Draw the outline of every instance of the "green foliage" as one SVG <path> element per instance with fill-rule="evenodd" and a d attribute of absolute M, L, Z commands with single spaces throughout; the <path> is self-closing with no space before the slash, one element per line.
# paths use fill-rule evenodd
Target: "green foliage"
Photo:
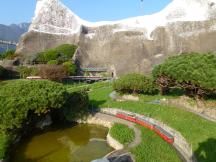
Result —
<path fill-rule="evenodd" d="M 0 90 L 0 131 L 5 132 L 22 127 L 23 123 L 25 123 L 30 113 L 31 112 L 35 114 L 40 115 L 48 113 L 52 109 L 57 109 L 62 108 L 65 104 L 68 98 L 68 94 L 65 88 L 60 84 L 44 80 L 45 81 L 28 81 L 20 80 L 16 81 L 10 82 L 2 86 Z"/>
<path fill-rule="evenodd" d="M 66 70 L 68 75 L 71 76 L 75 75 L 77 70 L 77 68 L 75 64 L 70 61 L 66 61 L 68 62 L 64 62 L 63 65 L 64 66 Z"/>
<path fill-rule="evenodd" d="M 56 60 L 58 63 L 59 64 L 60 64 L 71 59 L 73 56 L 77 48 L 77 46 L 68 44 L 64 44 L 59 46 L 58 47 L 47 50 L 38 54 L 38 56 L 35 61 L 38 62 L 42 62 L 46 63 L 52 60 Z"/>
<path fill-rule="evenodd" d="M 1 54 L 0 55 L 0 59 L 10 59 L 8 60 L 13 59 L 15 58 L 13 57 L 17 56 L 15 54 L 15 50 L 8 50 L 6 51 Z"/>
<path fill-rule="evenodd" d="M 216 150 L 216 144 L 212 144 L 210 139 L 216 139 L 216 125 L 215 123 L 202 118 L 194 114 L 178 108 L 160 104 L 154 104 L 144 101 L 145 96 L 141 97 L 139 102 L 135 102 L 129 101 L 121 102 L 117 102 L 110 99 L 109 94 L 114 90 L 110 87 L 105 84 L 103 88 L 97 89 L 93 89 L 89 94 L 90 103 L 95 107 L 103 108 L 106 107 L 121 108 L 121 109 L 145 115 L 156 119 L 166 124 L 171 127 L 180 132 L 191 145 L 194 152 L 199 162 L 214 162 L 216 158 L 216 153 L 212 150 Z M 147 145 L 144 145 L 137 150 L 135 156 L 139 156 L 140 162 L 143 156 L 145 157 L 147 153 L 154 159 L 155 151 L 148 151 L 149 147 L 147 146 L 151 143 L 147 143 Z M 144 142 L 147 141 L 151 142 L 151 138 L 146 137 L 144 133 L 143 139 Z M 149 99 L 153 101 L 158 99 L 158 96 L 151 96 Z M 156 152 L 158 152 L 158 157 L 164 155 L 164 153 L 160 153 L 159 151 L 164 151 L 160 149 Z M 167 157 L 174 152 L 166 151 Z M 162 158 L 158 161 L 166 161 L 167 160 L 160 160 L 164 158 Z M 204 158 L 203 155 L 208 155 Z M 155 145 L 157 147 L 157 141 Z M 161 145 L 161 149 L 164 147 Z M 149 146 L 152 146 L 155 144 L 153 144 Z M 206 145 L 203 147 L 201 146 Z M 154 161 L 156 160 L 149 160 Z M 198 150 L 198 152 L 195 151 Z"/>
<path fill-rule="evenodd" d="M 127 126 L 122 124 L 114 124 L 110 130 L 110 134 L 111 136 L 122 144 L 126 145 L 130 143 L 134 140 L 135 136 L 135 135 L 134 131 Z"/>
<path fill-rule="evenodd" d="M 23 78 L 24 79 L 29 76 L 36 76 L 38 73 L 38 69 L 35 67 L 20 66 L 17 68 L 18 73 L 20 74 L 20 78 Z"/>
<path fill-rule="evenodd" d="M 164 86 L 162 85 L 166 83 L 168 87 L 173 86 L 179 88 L 183 88 L 188 89 L 195 92 L 195 94 L 198 88 L 198 90 L 207 91 L 215 91 L 216 89 L 216 56 L 212 54 L 207 54 L 191 53 L 189 54 L 184 54 L 177 56 L 172 57 L 168 59 L 162 64 L 154 68 L 153 73 L 154 78 L 159 81 L 158 82 L 159 86 Z"/>
<path fill-rule="evenodd" d="M 67 75 L 66 69 L 62 66 L 64 65 L 41 65 L 40 67 L 39 65 L 38 75 L 44 79 L 48 79 L 53 81 L 57 81 L 61 82 L 63 78 L 65 78 Z"/>
<path fill-rule="evenodd" d="M 49 65 L 58 65 L 58 61 L 56 60 L 51 60 L 46 63 Z"/>
<path fill-rule="evenodd" d="M 4 76 L 5 70 L 1 65 L 0 67 L 0 78 L 1 80 Z"/>
<path fill-rule="evenodd" d="M 131 149 L 132 154 L 135 156 L 136 162 L 143 162 L 143 159 L 147 159 L 144 161 L 149 162 L 181 162 L 181 161 L 178 155 L 173 147 L 164 141 L 156 134 L 154 132 L 147 129 L 141 126 L 138 126 L 138 127 L 141 131 L 142 139 L 141 144 L 136 147 Z"/>
<path fill-rule="evenodd" d="M 126 75 L 121 77 L 117 80 L 114 83 L 114 88 L 117 92 L 126 93 L 140 93 L 149 94 L 153 94 L 157 92 L 157 90 L 154 83 L 151 78 L 149 78 L 141 74 L 128 74 Z"/>
<path fill-rule="evenodd" d="M 70 97 L 67 102 L 67 104 L 64 108 L 63 111 L 64 115 L 68 121 L 74 121 L 74 119 L 79 119 L 85 117 L 89 112 L 88 105 L 89 107 L 89 101 L 88 94 L 84 91 L 79 91 L 75 92 L 71 92 L 70 94 Z"/>
<path fill-rule="evenodd" d="M 9 137 L 7 135 L 3 134 L 0 133 L 0 159 L 6 158 L 5 157 L 9 143 Z"/>

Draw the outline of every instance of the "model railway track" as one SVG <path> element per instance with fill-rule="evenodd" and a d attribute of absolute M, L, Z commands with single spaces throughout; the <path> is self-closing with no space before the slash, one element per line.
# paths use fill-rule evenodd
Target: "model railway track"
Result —
<path fill-rule="evenodd" d="M 153 131 L 157 134 L 164 140 L 170 144 L 173 144 L 174 142 L 174 136 L 172 135 L 168 132 L 159 126 L 158 126 L 153 123 L 152 123 L 144 117 L 139 117 L 132 113 L 129 114 L 129 113 L 118 112 L 116 115 L 117 118 L 119 118 L 135 123 L 145 127 Z"/>

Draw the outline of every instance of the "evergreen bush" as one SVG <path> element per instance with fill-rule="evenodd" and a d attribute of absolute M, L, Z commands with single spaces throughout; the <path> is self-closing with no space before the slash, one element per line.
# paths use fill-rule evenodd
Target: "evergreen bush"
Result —
<path fill-rule="evenodd" d="M 184 54 L 172 57 L 168 59 L 162 64 L 155 67 L 153 71 L 153 75 L 155 80 L 156 80 L 157 84 L 160 88 L 162 93 L 166 91 L 170 88 L 178 88 L 183 89 L 188 93 L 191 95 L 195 95 L 198 97 L 202 97 L 206 94 L 211 93 L 216 91 L 216 56 L 212 54 L 188 53 L 190 54 Z"/>
<path fill-rule="evenodd" d="M 155 85 L 151 78 L 149 78 L 141 74 L 128 74 L 123 76 L 122 76 L 114 82 L 114 88 L 117 92 L 124 93 L 140 93 L 149 94 L 153 94 L 157 93 L 157 90 Z"/>

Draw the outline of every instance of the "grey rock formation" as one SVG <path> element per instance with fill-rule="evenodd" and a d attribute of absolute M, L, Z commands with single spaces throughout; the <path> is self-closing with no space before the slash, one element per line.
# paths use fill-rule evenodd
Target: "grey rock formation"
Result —
<path fill-rule="evenodd" d="M 160 63 L 170 56 L 185 52 L 216 52 L 216 0 L 174 0 L 164 9 L 158 13 L 151 15 L 138 17 L 112 22 L 104 22 L 92 23 L 81 19 L 66 7 L 58 0 L 38 0 L 34 18 L 28 32 L 21 38 L 16 52 L 23 55 L 25 59 L 29 59 L 35 56 L 36 53 L 56 46 L 65 43 L 77 44 L 80 47 L 75 57 L 81 67 L 105 67 L 114 72 L 118 75 L 131 72 L 149 73 L 155 65 Z"/>

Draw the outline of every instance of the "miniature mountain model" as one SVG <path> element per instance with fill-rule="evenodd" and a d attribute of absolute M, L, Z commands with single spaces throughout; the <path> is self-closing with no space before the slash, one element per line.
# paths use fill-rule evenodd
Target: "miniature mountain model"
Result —
<path fill-rule="evenodd" d="M 154 14 L 110 22 L 102 22 L 92 23 L 81 19 L 65 6 L 58 0 L 38 0 L 34 17 L 28 32 L 21 38 L 16 52 L 22 54 L 25 59 L 29 59 L 37 53 L 46 49 L 51 48 L 64 43 L 77 44 L 80 48 L 75 57 L 82 67 L 105 67 L 111 70 L 115 70 L 118 75 L 123 73 L 134 72 L 148 73 L 154 65 L 160 63 L 169 56 L 178 54 L 184 52 L 216 52 L 216 0 L 173 0 L 166 8 L 159 12 Z"/>

